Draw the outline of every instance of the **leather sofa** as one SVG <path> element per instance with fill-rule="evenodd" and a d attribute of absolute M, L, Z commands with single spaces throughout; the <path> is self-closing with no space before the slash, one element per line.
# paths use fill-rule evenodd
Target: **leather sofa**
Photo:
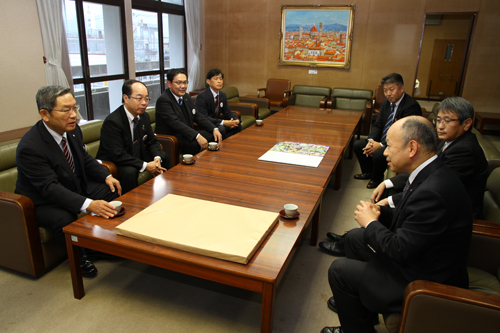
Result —
<path fill-rule="evenodd" d="M 291 96 L 285 98 L 284 104 L 288 106 L 289 105 L 305 106 L 310 107 L 327 108 L 327 101 L 329 100 L 331 93 L 331 88 L 322 86 L 298 85 L 294 85 Z"/>
<path fill-rule="evenodd" d="M 66 259 L 66 250 L 56 244 L 50 231 L 37 225 L 33 203 L 28 197 L 20 195 L 14 193 L 17 179 L 16 149 L 20 139 L 0 142 L 0 212 L 1 218 L 0 223 L 0 267 L 4 268 L 37 278 L 41 276 L 61 262 Z M 95 157 L 100 144 L 100 131 L 103 121 L 92 121 L 81 125 L 83 140 L 89 154 Z M 177 140 L 174 136 L 157 135 L 164 151 L 169 155 L 171 167 L 179 162 Z M 110 162 L 103 161 L 103 165 L 116 177 L 116 166 Z M 152 178 L 146 171 L 139 175 L 139 185 Z M 154 127 L 155 117 L 155 109 L 147 109 Z"/>
<path fill-rule="evenodd" d="M 359 134 L 368 135 L 370 130 L 372 114 L 373 104 L 372 98 L 373 94 L 373 90 L 364 89 L 342 88 L 333 88 L 332 92 L 331 105 L 329 108 L 334 109 L 355 110 L 364 112 L 361 119 L 361 126 L 358 132 L 358 140 L 359 138 Z"/>
<path fill-rule="evenodd" d="M 230 109 L 233 110 L 231 103 L 245 103 L 256 104 L 258 107 L 258 119 L 265 119 L 271 115 L 270 104 L 269 100 L 266 98 L 260 98 L 240 97 L 239 92 L 237 88 L 233 86 L 230 86 L 220 89 L 226 94 Z M 243 125 L 245 123 L 245 119 L 242 118 Z M 244 115 L 242 112 L 242 117 Z"/>

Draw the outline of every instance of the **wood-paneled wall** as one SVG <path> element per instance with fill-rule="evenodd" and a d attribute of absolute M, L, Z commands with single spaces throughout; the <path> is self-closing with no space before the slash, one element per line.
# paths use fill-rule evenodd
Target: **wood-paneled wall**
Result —
<path fill-rule="evenodd" d="M 297 84 L 374 89 L 384 75 L 394 71 L 402 74 L 406 82 L 406 90 L 411 93 L 416 68 L 424 16 L 425 12 L 479 12 L 464 87 L 463 97 L 471 101 L 478 111 L 497 112 L 498 94 L 500 87 L 500 63 L 497 59 L 500 54 L 500 41 L 497 36 L 500 29 L 500 1 L 496 0 L 358 0 L 348 2 L 356 5 L 353 35 L 351 69 L 317 68 L 318 75 L 308 74 L 309 68 L 296 66 L 278 66 L 280 48 L 279 37 L 281 22 L 281 6 L 299 4 L 346 5 L 346 1 L 274 0 L 204 0 L 202 36 L 204 64 L 203 70 L 207 71 L 212 68 L 220 68 L 225 74 L 225 85 L 237 86 L 241 95 L 257 93 L 256 89 L 265 86 L 267 79 L 272 77 L 290 79 L 293 85 Z"/>

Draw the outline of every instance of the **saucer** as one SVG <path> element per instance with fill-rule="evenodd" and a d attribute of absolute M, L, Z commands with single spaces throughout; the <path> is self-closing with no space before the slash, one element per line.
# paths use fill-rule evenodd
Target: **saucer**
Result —
<path fill-rule="evenodd" d="M 218 146 L 214 149 L 210 149 L 210 147 L 207 148 L 207 150 L 212 151 L 217 151 L 221 148 Z"/>
<path fill-rule="evenodd" d="M 283 208 L 279 213 L 281 217 L 285 218 L 286 219 L 295 219 L 299 217 L 300 216 L 300 212 L 297 211 L 296 215 L 292 217 L 289 217 L 285 215 L 285 212 Z"/>
<path fill-rule="evenodd" d="M 125 212 L 125 207 L 122 206 L 120 212 L 118 213 L 113 217 L 111 218 L 122 216 Z"/>
<path fill-rule="evenodd" d="M 259 125 L 260 124 L 255 123 L 256 126 L 263 126 L 264 124 L 263 123 Z"/>
<path fill-rule="evenodd" d="M 187 163 L 183 160 L 181 160 L 181 163 L 185 165 L 190 165 L 194 164 L 196 160 L 194 159 L 189 163 Z"/>

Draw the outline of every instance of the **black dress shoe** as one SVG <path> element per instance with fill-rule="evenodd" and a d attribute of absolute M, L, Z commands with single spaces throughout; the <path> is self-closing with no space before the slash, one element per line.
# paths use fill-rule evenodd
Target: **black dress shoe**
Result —
<path fill-rule="evenodd" d="M 346 235 L 344 234 L 345 235 L 340 235 L 330 232 L 329 233 L 328 231 L 327 236 L 330 240 L 335 241 L 333 242 L 339 241 Z"/>
<path fill-rule="evenodd" d="M 329 254 L 335 256 L 340 257 L 344 257 L 346 256 L 343 239 L 341 239 L 341 240 L 337 242 L 333 242 L 329 241 L 321 242 L 319 244 L 320 249 Z"/>
<path fill-rule="evenodd" d="M 333 295 L 332 298 L 331 296 L 327 302 L 327 304 L 329 309 L 338 314 L 336 305 Z M 379 323 L 379 318 L 378 314 L 374 313 L 373 314 L 372 321 L 373 325 L 378 325 Z"/>
<path fill-rule="evenodd" d="M 373 180 L 370 180 L 368 184 L 367 183 L 367 188 L 372 189 L 376 188 L 376 187 L 381 183 Z"/>
<path fill-rule="evenodd" d="M 358 179 L 363 180 L 370 179 L 371 177 L 371 173 L 362 173 L 360 174 L 356 174 L 354 175 L 354 179 Z"/>
<path fill-rule="evenodd" d="M 94 262 L 96 261 L 103 260 L 117 260 L 122 258 L 109 254 L 98 251 L 87 249 L 85 249 L 85 253 L 86 253 L 88 259 Z"/>
<path fill-rule="evenodd" d="M 336 327 L 324 327 L 321 332 L 322 333 L 343 333 L 343 332 L 340 326 Z"/>
<path fill-rule="evenodd" d="M 96 276 L 98 271 L 97 269 L 92 262 L 88 258 L 86 254 L 83 254 L 80 259 L 82 275 L 83 277 L 92 278 Z"/>

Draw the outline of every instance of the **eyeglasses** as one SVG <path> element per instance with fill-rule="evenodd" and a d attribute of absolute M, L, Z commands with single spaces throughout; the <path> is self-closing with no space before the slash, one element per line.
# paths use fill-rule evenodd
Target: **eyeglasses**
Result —
<path fill-rule="evenodd" d="M 459 121 L 459 119 L 443 118 L 444 119 L 438 118 L 434 119 L 433 118 L 433 123 L 434 125 L 441 124 L 443 121 L 445 124 L 446 125 L 450 124 L 450 122 L 455 121 Z"/>
<path fill-rule="evenodd" d="M 190 81 L 174 81 L 173 83 L 180 86 L 183 85 L 188 85 L 188 82 Z"/>
<path fill-rule="evenodd" d="M 149 103 L 151 100 L 151 98 L 147 97 L 135 97 L 129 96 L 127 97 L 137 100 L 140 104 L 140 102 L 144 102 Z"/>
<path fill-rule="evenodd" d="M 51 111 L 63 112 L 61 113 L 69 114 L 70 112 L 74 112 L 78 114 L 78 113 L 80 109 L 80 105 L 76 105 L 72 108 L 60 110 L 53 110 Z"/>

